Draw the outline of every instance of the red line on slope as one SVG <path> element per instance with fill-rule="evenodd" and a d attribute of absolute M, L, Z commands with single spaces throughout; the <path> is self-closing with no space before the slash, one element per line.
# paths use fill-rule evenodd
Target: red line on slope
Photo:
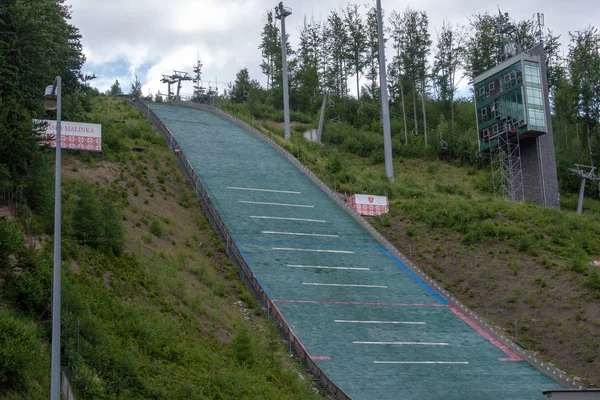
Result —
<path fill-rule="evenodd" d="M 460 311 L 453 306 L 448 306 L 448 310 L 449 309 L 457 316 L 467 323 L 471 327 L 476 331 L 483 336 L 509 356 L 509 358 L 498 358 L 499 361 L 521 361 L 522 359 L 515 353 L 506 346 L 491 336 L 491 335 L 476 324 Z"/>
<path fill-rule="evenodd" d="M 330 357 L 328 356 L 310 356 L 312 360 L 330 360 Z"/>

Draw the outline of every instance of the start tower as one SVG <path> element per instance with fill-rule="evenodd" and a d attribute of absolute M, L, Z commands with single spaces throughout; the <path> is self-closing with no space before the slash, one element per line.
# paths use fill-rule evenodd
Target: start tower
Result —
<path fill-rule="evenodd" d="M 549 103 L 545 56 L 542 41 L 529 50 L 514 56 L 474 78 L 477 127 L 480 153 L 488 150 L 491 154 L 494 189 L 496 195 L 515 201 L 529 200 L 541 206 L 559 207 L 558 182 Z"/>

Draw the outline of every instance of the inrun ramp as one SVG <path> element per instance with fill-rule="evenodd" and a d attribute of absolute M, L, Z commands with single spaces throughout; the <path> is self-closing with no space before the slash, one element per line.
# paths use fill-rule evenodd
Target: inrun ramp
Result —
<path fill-rule="evenodd" d="M 275 304 L 308 353 L 330 380 L 352 399 L 543 399 L 542 390 L 562 387 L 485 333 L 420 279 L 375 240 L 359 223 L 288 160 L 266 143 L 239 126 L 210 112 L 172 105 L 149 103 L 148 105 L 171 131 L 210 196 L 211 200 L 266 294 Z"/>

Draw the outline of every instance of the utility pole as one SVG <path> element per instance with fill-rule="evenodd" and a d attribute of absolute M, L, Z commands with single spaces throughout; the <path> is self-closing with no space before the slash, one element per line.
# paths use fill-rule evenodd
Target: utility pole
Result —
<path fill-rule="evenodd" d="M 392 158 L 391 130 L 390 125 L 386 69 L 383 30 L 381 4 L 381 0 L 377 0 L 377 12 L 379 47 L 379 63 L 381 99 L 382 119 L 383 124 L 385 161 L 386 175 L 390 181 L 394 181 L 394 176 Z"/>
<path fill-rule="evenodd" d="M 290 140 L 291 135 L 290 130 L 290 121 L 289 100 L 288 83 L 287 60 L 287 41 L 285 29 L 285 18 L 293 13 L 292 12 L 291 8 L 283 6 L 283 2 L 280 2 L 276 8 L 275 6 L 276 18 L 281 20 L 282 54 L 283 91 L 284 95 L 284 118 L 285 140 Z"/>

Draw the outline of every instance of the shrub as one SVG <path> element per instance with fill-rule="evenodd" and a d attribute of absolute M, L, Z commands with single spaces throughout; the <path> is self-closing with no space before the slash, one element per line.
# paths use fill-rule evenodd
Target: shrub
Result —
<path fill-rule="evenodd" d="M 5 296 L 9 302 L 29 316 L 38 318 L 46 311 L 50 301 L 51 293 L 52 271 L 49 260 L 38 258 L 32 258 L 21 264 L 24 269 L 20 276 L 12 276 L 7 280 L 5 288 Z"/>
<path fill-rule="evenodd" d="M 162 226 L 160 220 L 154 218 L 150 225 L 150 232 L 154 235 L 158 237 L 159 237 L 162 235 L 163 231 Z"/>
<path fill-rule="evenodd" d="M 10 267 L 10 257 L 21 254 L 25 248 L 25 243 L 22 231 L 18 224 L 4 217 L 0 218 L 0 270 L 9 269 Z"/>
<path fill-rule="evenodd" d="M 254 352 L 252 340 L 252 337 L 248 328 L 244 325 L 242 325 L 239 331 L 232 341 L 234 358 L 238 364 L 245 366 L 252 366 L 254 363 Z"/>
<path fill-rule="evenodd" d="M 40 365 L 46 364 L 40 360 L 40 350 L 41 342 L 39 338 L 35 324 L 31 321 L 14 317 L 5 310 L 0 310 L 0 388 L 11 389 L 23 389 L 35 378 Z"/>

